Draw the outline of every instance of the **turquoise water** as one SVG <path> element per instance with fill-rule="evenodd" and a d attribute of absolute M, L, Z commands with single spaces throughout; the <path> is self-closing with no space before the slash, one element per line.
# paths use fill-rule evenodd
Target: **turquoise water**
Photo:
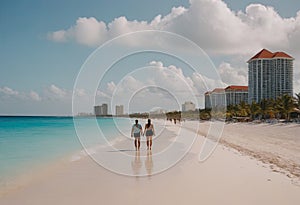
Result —
<path fill-rule="evenodd" d="M 77 137 L 72 117 L 0 117 L 0 185 L 8 183 L 22 173 L 30 172 L 38 166 L 43 165 L 76 153 L 83 149 L 82 145 Z M 129 120 L 122 118 L 117 119 L 107 118 L 98 118 L 97 121 L 107 140 L 113 140 L 121 135 L 120 129 L 125 132 L 129 132 L 130 128 L 128 126 Z M 89 145 L 94 145 L 95 143 L 104 142 L 103 137 L 99 136 L 99 133 L 93 131 L 92 126 L 93 122 L 95 122 L 95 118 L 77 118 L 77 129 L 84 130 L 85 135 L 90 139 Z M 116 122 L 118 127 L 118 130 L 116 126 Z"/>

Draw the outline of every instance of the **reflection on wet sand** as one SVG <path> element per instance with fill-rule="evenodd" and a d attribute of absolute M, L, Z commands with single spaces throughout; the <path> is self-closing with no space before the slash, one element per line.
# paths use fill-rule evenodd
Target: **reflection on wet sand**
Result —
<path fill-rule="evenodd" d="M 140 151 L 136 151 L 135 153 L 135 157 L 133 161 L 131 163 L 132 168 L 133 172 L 134 175 L 136 176 L 140 175 L 141 168 L 142 166 L 142 162 L 140 158 Z"/>
<path fill-rule="evenodd" d="M 139 176 L 145 176 L 145 175 L 149 177 L 152 175 L 153 169 L 153 163 L 154 165 L 152 158 L 152 151 L 150 150 L 148 150 L 146 155 L 142 156 L 143 159 L 145 159 L 144 163 L 145 167 L 145 170 L 141 170 L 142 168 L 142 163 L 140 151 L 136 151 L 135 153 L 135 157 L 134 158 L 131 162 L 132 172 L 133 170 L 133 175 L 138 177 Z"/>
<path fill-rule="evenodd" d="M 145 162 L 145 166 L 147 173 L 147 174 L 149 178 L 152 174 L 153 168 L 152 151 L 150 150 L 149 150 L 148 149 L 147 154 Z"/>

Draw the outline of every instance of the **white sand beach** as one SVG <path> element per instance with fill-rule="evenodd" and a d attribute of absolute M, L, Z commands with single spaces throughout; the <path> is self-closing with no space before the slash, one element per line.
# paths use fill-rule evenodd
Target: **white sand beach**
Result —
<path fill-rule="evenodd" d="M 90 158 L 86 157 L 76 160 L 63 161 L 46 173 L 40 174 L 21 186 L 4 194 L 0 198 L 0 205 L 42 205 L 108 204 L 196 204 L 221 204 L 266 205 L 299 204 L 300 200 L 299 168 L 300 156 L 300 139 L 296 133 L 300 133 L 300 126 L 295 124 L 286 125 L 246 124 L 226 124 L 221 142 L 211 156 L 205 162 L 199 162 L 198 157 L 201 146 L 203 144 L 209 123 L 200 123 L 200 130 L 199 135 L 186 156 L 174 166 L 158 174 L 153 174 L 161 163 L 159 158 L 155 157 L 156 153 L 160 151 L 176 137 L 174 131 L 178 130 L 179 125 L 167 124 L 166 129 L 154 142 L 152 153 L 147 151 L 143 142 L 139 157 L 133 150 L 133 144 L 131 140 L 120 141 L 114 146 L 118 149 L 124 149 L 130 155 L 134 156 L 134 160 L 125 165 L 133 174 L 138 171 L 146 173 L 146 177 L 136 177 L 120 175 L 107 170 L 96 163 Z M 195 126 L 199 122 L 186 122 L 185 126 L 189 128 L 185 133 L 185 137 L 192 137 Z M 278 173 L 280 169 L 284 170 Z"/>

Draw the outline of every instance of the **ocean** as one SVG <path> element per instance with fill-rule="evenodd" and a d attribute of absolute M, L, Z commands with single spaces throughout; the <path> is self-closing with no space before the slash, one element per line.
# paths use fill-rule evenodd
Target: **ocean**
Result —
<path fill-rule="evenodd" d="M 67 158 L 67 160 L 76 160 L 82 151 L 83 147 L 77 135 L 72 117 L 16 117 L 0 117 L 0 186 L 7 186 L 19 176 L 33 171 L 39 167 L 46 165 L 61 159 Z M 124 118 L 97 118 L 97 122 L 104 135 L 100 135 L 98 131 L 95 132 L 93 125 L 95 122 L 95 117 L 85 118 L 75 118 L 77 127 L 77 131 L 80 130 L 85 133 L 85 139 L 89 139 L 88 144 L 91 148 L 107 141 L 111 141 L 115 140 L 123 134 L 128 135 L 130 132 L 130 126 L 131 120 Z"/>

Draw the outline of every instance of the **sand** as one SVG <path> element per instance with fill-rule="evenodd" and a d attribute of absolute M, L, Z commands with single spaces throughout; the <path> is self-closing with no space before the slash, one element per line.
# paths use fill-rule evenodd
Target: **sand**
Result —
<path fill-rule="evenodd" d="M 123 140 L 115 145 L 119 150 L 127 147 L 128 151 L 124 150 L 137 161 L 126 162 L 123 166 L 128 167 L 127 171 L 145 173 L 146 177 L 136 177 L 119 175 L 100 166 L 88 157 L 84 157 L 80 159 L 61 163 L 42 177 L 36 178 L 18 188 L 0 197 L 0 205 L 28 205 L 91 204 L 191 204 L 264 204 L 281 204 L 300 204 L 300 186 L 284 173 L 275 172 L 263 162 L 223 144 L 219 144 L 209 159 L 203 162 L 198 162 L 198 155 L 205 138 L 199 135 L 186 156 L 174 166 L 160 173 L 154 174 L 159 168 L 162 162 L 154 155 L 163 149 L 163 144 L 167 145 L 175 141 L 176 133 L 179 129 L 179 125 L 167 124 L 166 129 L 154 143 L 152 155 L 145 149 L 144 143 L 140 152 L 140 160 L 136 156 L 136 152 L 132 151 L 132 140 Z M 290 149 L 290 152 L 283 148 L 284 151 L 277 153 L 275 143 L 269 145 L 269 141 L 274 142 L 273 138 L 267 138 L 274 132 L 263 135 L 260 131 L 269 130 L 267 125 L 250 125 L 246 124 L 240 125 L 226 125 L 222 139 L 242 147 L 248 145 L 245 149 L 254 150 L 254 146 L 259 150 L 266 146 L 268 151 L 282 157 L 287 157 L 291 152 L 295 154 L 288 159 L 297 164 L 299 157 L 298 147 L 300 141 L 295 141 L 294 149 Z M 183 137 L 189 138 L 194 136 L 193 130 L 196 122 L 187 122 Z M 291 131 L 280 131 L 294 140 L 294 130 L 293 126 L 287 126 Z M 253 132 L 255 137 L 253 141 L 243 134 Z M 201 132 L 205 132 L 209 123 L 203 123 L 201 127 Z M 237 140 L 235 136 L 242 136 L 243 140 Z M 276 133 L 282 128 L 278 126 Z M 295 130 L 299 132 L 299 128 L 295 126 Z M 290 142 L 282 146 L 289 146 Z M 279 151 L 281 146 L 278 146 Z"/>
<path fill-rule="evenodd" d="M 272 170 L 282 172 L 292 178 L 300 178 L 300 124 L 282 123 L 275 124 L 259 123 L 261 124 L 253 123 L 231 123 L 229 124 L 225 124 L 223 132 L 220 141 L 222 144 L 235 149 L 247 155 L 254 157 L 259 160 L 271 165 Z M 206 136 L 209 127 L 209 123 L 205 122 L 201 124 L 201 128 L 199 131 L 200 134 Z M 193 130 L 197 122 L 190 122 L 185 126 L 192 130 Z"/>

